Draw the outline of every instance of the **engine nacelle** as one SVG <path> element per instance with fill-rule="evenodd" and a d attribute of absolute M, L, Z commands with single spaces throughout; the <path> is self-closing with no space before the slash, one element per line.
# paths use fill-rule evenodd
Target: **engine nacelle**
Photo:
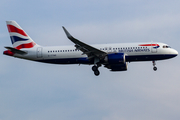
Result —
<path fill-rule="evenodd" d="M 109 64 L 125 64 L 125 62 L 126 62 L 124 53 L 111 53 L 113 54 L 108 54 L 105 58 L 104 60 Z"/>
<path fill-rule="evenodd" d="M 111 72 L 112 71 L 126 71 L 128 67 L 127 62 L 123 64 L 110 65 Z"/>
<path fill-rule="evenodd" d="M 109 69 L 111 69 L 111 71 L 126 71 L 128 67 L 127 62 L 123 63 L 125 64 L 106 64 L 105 67 Z"/>

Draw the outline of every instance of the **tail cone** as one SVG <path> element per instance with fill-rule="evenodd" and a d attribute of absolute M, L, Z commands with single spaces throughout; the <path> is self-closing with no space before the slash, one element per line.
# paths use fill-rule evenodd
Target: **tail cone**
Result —
<path fill-rule="evenodd" d="M 15 54 L 9 50 L 7 50 L 3 52 L 4 55 L 13 56 Z"/>

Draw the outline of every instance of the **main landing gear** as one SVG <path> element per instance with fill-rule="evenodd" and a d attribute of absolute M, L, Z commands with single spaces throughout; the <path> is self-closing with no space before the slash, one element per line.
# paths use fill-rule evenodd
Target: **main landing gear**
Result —
<path fill-rule="evenodd" d="M 154 67 L 153 68 L 154 71 L 158 70 L 157 69 L 155 61 L 152 61 Z"/>
<path fill-rule="evenodd" d="M 98 69 L 101 65 L 97 65 L 99 64 L 95 65 L 92 67 L 92 71 L 93 70 L 95 75 L 98 76 L 100 73 Z"/>
<path fill-rule="evenodd" d="M 93 70 L 95 75 L 98 76 L 100 73 L 98 69 L 101 65 L 100 63 L 100 59 L 96 57 L 94 59 L 94 66 L 92 67 L 92 71 Z"/>

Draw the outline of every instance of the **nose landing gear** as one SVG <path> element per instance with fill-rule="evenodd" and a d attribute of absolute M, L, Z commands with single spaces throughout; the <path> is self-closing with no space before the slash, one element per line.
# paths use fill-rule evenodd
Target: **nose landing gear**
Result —
<path fill-rule="evenodd" d="M 154 67 L 153 68 L 154 71 L 158 70 L 157 69 L 155 61 L 152 61 Z"/>

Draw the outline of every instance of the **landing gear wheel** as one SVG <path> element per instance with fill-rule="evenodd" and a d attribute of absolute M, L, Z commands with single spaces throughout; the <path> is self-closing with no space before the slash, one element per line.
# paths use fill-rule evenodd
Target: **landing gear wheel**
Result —
<path fill-rule="evenodd" d="M 156 71 L 157 69 L 157 67 L 153 67 L 153 70 Z"/>
<path fill-rule="evenodd" d="M 155 61 L 153 60 L 152 62 L 154 67 L 153 68 L 154 71 L 158 70 L 157 69 Z"/>
<path fill-rule="evenodd" d="M 93 71 L 97 71 L 98 69 L 98 67 L 94 65 L 92 68 Z"/>
<path fill-rule="evenodd" d="M 95 70 L 94 73 L 97 77 L 100 73 L 99 70 Z"/>

